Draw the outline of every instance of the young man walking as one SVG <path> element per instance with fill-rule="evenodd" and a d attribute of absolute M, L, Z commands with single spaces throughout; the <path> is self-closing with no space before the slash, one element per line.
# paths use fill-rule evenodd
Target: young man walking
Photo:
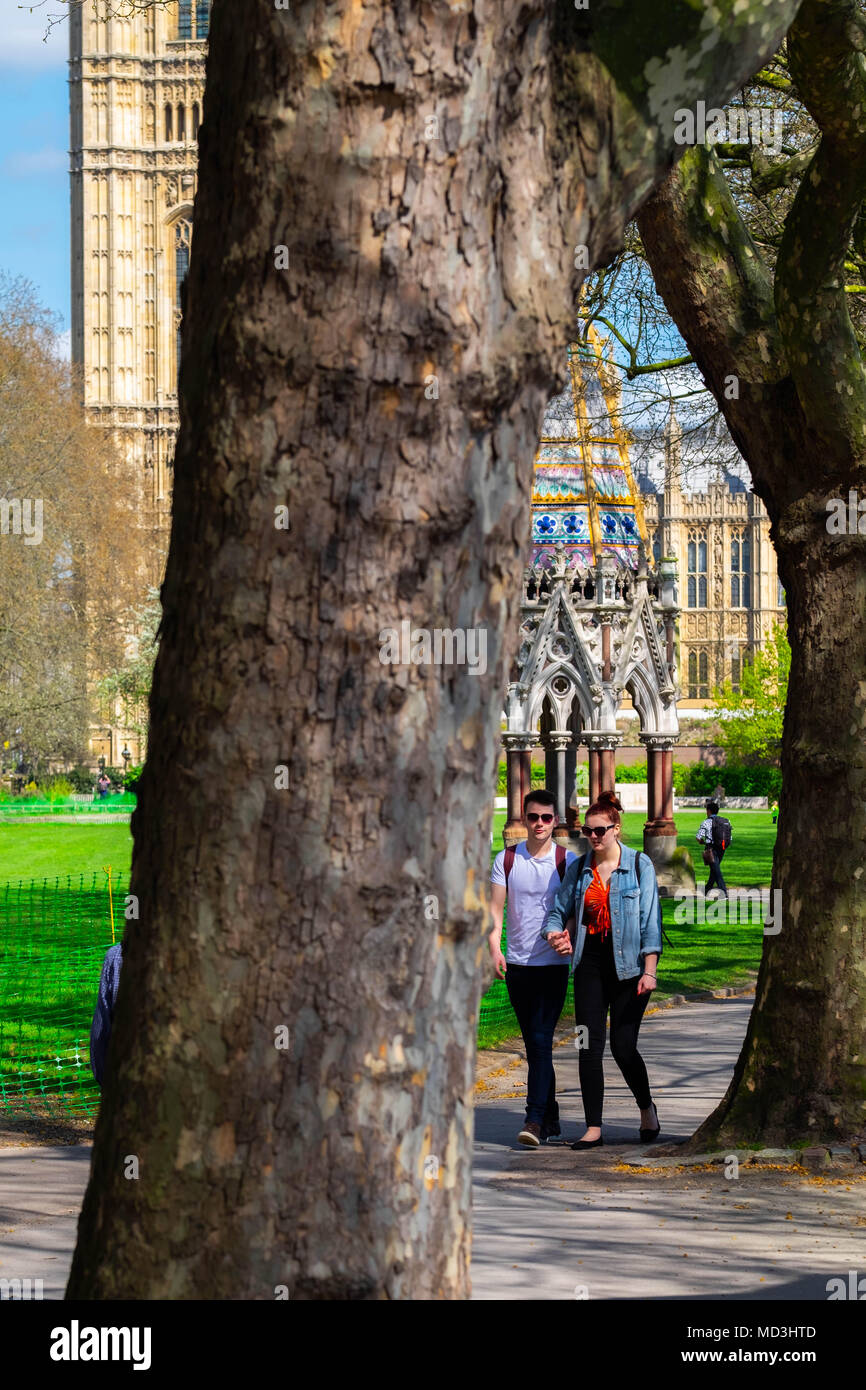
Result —
<path fill-rule="evenodd" d="M 524 813 L 528 833 L 526 841 L 496 855 L 491 874 L 491 917 L 493 926 L 488 939 L 497 978 L 504 978 L 526 1049 L 528 1068 L 526 1119 L 517 1139 L 520 1143 L 533 1148 L 561 1133 L 552 1053 L 553 1035 L 565 1001 L 568 981 L 568 964 L 540 934 L 567 867 L 577 856 L 552 841 L 556 819 L 556 802 L 550 791 L 534 791 L 525 796 Z M 505 896 L 508 900 L 506 956 L 500 951 Z"/>

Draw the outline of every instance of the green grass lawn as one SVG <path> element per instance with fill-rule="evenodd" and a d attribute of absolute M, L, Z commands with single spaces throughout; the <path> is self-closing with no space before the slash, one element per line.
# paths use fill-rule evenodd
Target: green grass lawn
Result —
<path fill-rule="evenodd" d="M 0 824 L 0 1103 L 56 1097 L 65 1109 L 93 1110 L 98 1096 L 88 1066 L 88 1033 L 103 952 L 111 942 L 103 868 L 111 865 L 113 884 L 119 878 L 114 901 L 117 934 L 123 933 L 121 897 L 131 868 L 132 840 L 128 824 L 34 825 Z M 664 923 L 672 944 L 665 946 L 659 969 L 659 997 L 745 982 L 758 966 L 763 940 L 761 923 L 680 925 L 673 922 L 674 902 L 663 902 Z M 725 860 L 725 876 L 731 886 L 769 885 L 775 832 L 768 812 L 730 812 L 734 840 Z M 503 982 L 496 982 L 483 996 L 479 1043 L 483 1046 L 516 1033 L 516 1024 Z M 692 851 L 700 877 L 705 873 L 694 836 L 703 816 L 699 811 L 683 811 L 677 815 L 678 843 Z M 644 816 L 634 813 L 623 816 L 625 843 L 641 846 Z M 3 888 L 30 880 L 59 879 L 84 879 L 88 887 Z M 501 849 L 505 812 L 495 814 L 493 855 Z"/>
<path fill-rule="evenodd" d="M 131 864 L 132 842 L 129 824 L 115 823 L 105 825 L 0 824 L 0 882 L 84 875 L 87 879 L 110 864 L 114 873 L 128 877 Z"/>
<path fill-rule="evenodd" d="M 92 1113 L 98 1102 L 98 1090 L 89 1068 L 89 1032 L 104 953 L 112 942 L 112 911 L 115 940 L 121 938 L 125 923 L 123 908 L 129 877 L 112 875 L 112 894 L 108 893 L 107 878 L 101 868 L 91 875 L 0 883 L 0 1105 L 11 1104 L 15 1109 L 41 1107 L 42 1112 L 59 1110 Z"/>

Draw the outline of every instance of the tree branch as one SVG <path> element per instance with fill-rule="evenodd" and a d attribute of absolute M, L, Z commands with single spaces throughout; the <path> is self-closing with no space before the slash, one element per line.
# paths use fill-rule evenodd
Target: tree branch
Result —
<path fill-rule="evenodd" d="M 821 141 L 788 215 L 777 261 L 775 295 L 779 327 L 804 414 L 822 440 L 841 460 L 862 449 L 866 435 L 866 376 L 847 304 L 844 267 L 855 222 L 866 197 L 866 141 L 862 132 L 862 113 L 866 104 L 866 81 L 863 74 L 862 37 L 855 0 L 805 0 L 789 36 L 789 67 L 801 98 L 821 130 Z"/>

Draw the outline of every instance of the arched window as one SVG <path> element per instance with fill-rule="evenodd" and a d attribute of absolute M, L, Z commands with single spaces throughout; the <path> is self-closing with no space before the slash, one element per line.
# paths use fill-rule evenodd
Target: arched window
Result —
<path fill-rule="evenodd" d="M 688 653 L 688 699 L 707 699 L 709 694 L 708 685 L 708 656 L 705 650 L 697 651 L 693 650 Z"/>
<path fill-rule="evenodd" d="M 705 533 L 690 531 L 688 535 L 687 558 L 687 607 L 692 608 L 707 608 L 707 545 Z"/>
<path fill-rule="evenodd" d="M 173 141 L 173 126 L 172 107 L 168 102 L 165 106 L 165 142 Z"/>
<path fill-rule="evenodd" d="M 179 39 L 184 40 L 188 40 L 192 38 L 192 0 L 179 0 L 178 25 L 177 34 Z"/>
<path fill-rule="evenodd" d="M 192 104 L 192 129 L 191 133 L 194 140 L 198 138 L 200 122 L 200 108 L 198 102 Z"/>
<path fill-rule="evenodd" d="M 183 142 L 186 137 L 186 115 L 184 103 L 179 103 L 177 109 L 177 140 Z"/>
<path fill-rule="evenodd" d="M 731 606 L 749 608 L 751 600 L 751 554 L 750 539 L 747 532 L 737 531 L 731 534 Z"/>
<path fill-rule="evenodd" d="M 184 285 L 189 266 L 191 242 L 191 222 L 182 218 L 175 223 L 175 311 L 177 380 L 179 377 L 181 354 L 181 327 L 183 307 Z"/>

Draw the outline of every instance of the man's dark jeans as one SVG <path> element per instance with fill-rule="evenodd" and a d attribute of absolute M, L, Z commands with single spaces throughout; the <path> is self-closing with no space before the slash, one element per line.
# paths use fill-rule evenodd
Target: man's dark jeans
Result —
<path fill-rule="evenodd" d="M 727 896 L 727 888 L 721 870 L 721 861 L 725 852 L 724 848 L 719 850 L 714 847 L 711 847 L 713 851 L 713 862 L 710 868 L 709 878 L 705 890 L 705 896 L 708 895 L 712 888 L 717 887 Z"/>
<path fill-rule="evenodd" d="M 510 1000 L 518 1021 L 526 1050 L 528 1068 L 526 1122 L 534 1122 L 547 1129 L 558 1127 L 559 1113 L 556 1097 L 556 1081 L 552 1056 L 553 1034 L 564 1005 L 568 984 L 569 966 L 565 963 L 561 965 L 530 966 L 507 964 L 506 983 Z"/>

